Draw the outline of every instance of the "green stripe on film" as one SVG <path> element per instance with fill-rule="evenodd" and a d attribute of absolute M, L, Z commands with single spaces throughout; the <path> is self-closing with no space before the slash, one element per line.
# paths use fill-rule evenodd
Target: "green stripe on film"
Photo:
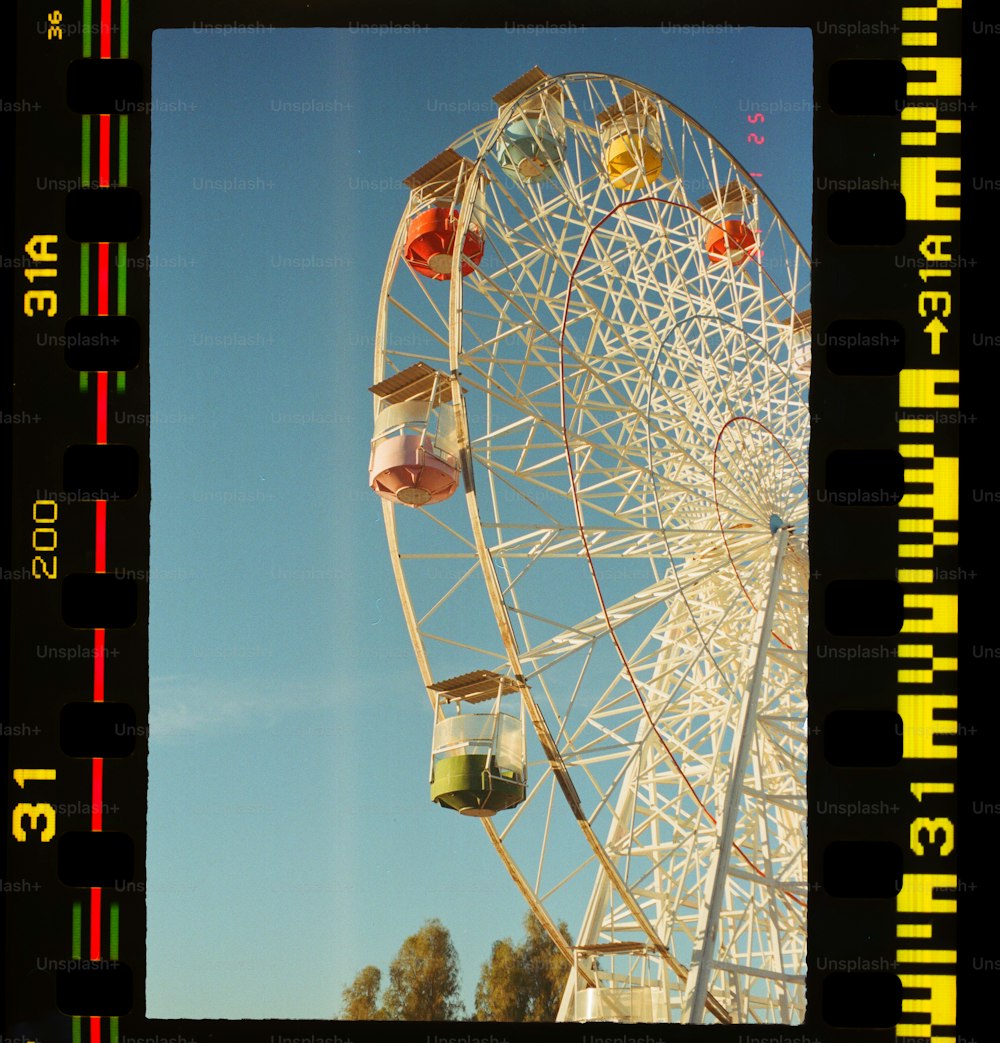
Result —
<path fill-rule="evenodd" d="M 119 960 L 119 942 L 120 908 L 119 903 L 113 901 L 110 905 L 109 918 L 109 959 L 115 961 Z M 109 1021 L 109 1031 L 110 1043 L 118 1043 L 119 1035 L 119 1020 L 117 1016 L 110 1016 Z M 125 374 L 119 373 L 119 379 L 123 378 Z"/>
<path fill-rule="evenodd" d="M 119 161 L 118 182 L 119 186 L 124 187 L 127 185 L 127 160 L 128 138 L 128 117 L 122 114 L 119 118 Z"/>
<path fill-rule="evenodd" d="M 71 958 L 77 961 L 81 959 L 82 943 L 82 904 L 79 902 L 74 902 L 72 906 Z"/>
<path fill-rule="evenodd" d="M 127 251 L 126 244 L 123 242 L 118 244 L 117 257 L 117 314 L 122 315 L 126 314 L 126 283 L 127 261 Z"/>
<path fill-rule="evenodd" d="M 120 37 L 121 45 L 120 58 L 127 58 L 129 42 L 128 40 L 129 26 L 130 0 L 121 0 L 120 7 Z"/>
<path fill-rule="evenodd" d="M 81 1016 L 72 1016 L 72 1030 L 71 1043 L 81 1043 Z"/>
<path fill-rule="evenodd" d="M 80 270 L 80 314 L 85 315 L 89 314 L 89 288 L 90 262 L 89 243 L 81 243 Z"/>
<path fill-rule="evenodd" d="M 88 373 L 84 371 L 79 374 L 79 388 L 81 392 L 86 393 L 88 389 Z"/>
<path fill-rule="evenodd" d="M 119 960 L 119 903 L 112 902 L 110 906 L 109 922 L 109 959 L 114 960 Z"/>
<path fill-rule="evenodd" d="M 127 268 L 127 244 L 119 242 L 117 256 L 117 315 L 126 315 L 126 296 L 127 282 L 126 278 Z M 116 373 L 116 393 L 121 394 L 125 393 L 126 381 L 126 375 L 123 370 Z"/>
<path fill-rule="evenodd" d="M 92 24 L 92 0 L 83 0 L 82 30 L 83 42 L 83 57 L 91 57 Z"/>
<path fill-rule="evenodd" d="M 90 178 L 91 121 L 90 115 L 82 115 L 81 164 L 81 185 L 85 187 L 89 186 Z"/>

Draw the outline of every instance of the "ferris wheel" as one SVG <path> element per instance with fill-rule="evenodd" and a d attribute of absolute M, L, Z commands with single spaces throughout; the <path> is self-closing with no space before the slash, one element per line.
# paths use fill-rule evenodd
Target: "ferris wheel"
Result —
<path fill-rule="evenodd" d="M 507 872 L 568 961 L 560 1020 L 797 1023 L 803 1019 L 806 939 L 806 698 L 809 261 L 798 241 L 740 164 L 699 125 L 659 95 L 618 77 L 584 73 L 548 76 L 536 67 L 497 94 L 498 117 L 469 131 L 405 180 L 411 192 L 390 252 L 377 318 L 371 484 L 380 496 L 401 606 L 433 713 L 429 796 L 442 807 L 479 819 Z M 571 925 L 571 945 L 556 930 L 559 919 Z"/>

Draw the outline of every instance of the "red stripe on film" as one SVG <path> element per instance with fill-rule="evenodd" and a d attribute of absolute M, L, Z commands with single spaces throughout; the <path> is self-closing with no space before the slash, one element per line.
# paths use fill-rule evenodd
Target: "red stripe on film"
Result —
<path fill-rule="evenodd" d="M 97 373 L 97 406 L 96 429 L 96 440 L 98 444 L 107 444 L 107 412 L 108 374 L 105 370 Z"/>
<path fill-rule="evenodd" d="M 100 58 L 111 58 L 111 0 L 101 0 L 101 11 Z"/>
<path fill-rule="evenodd" d="M 108 315 L 109 297 L 109 243 L 102 242 L 98 244 L 98 315 L 104 316 Z"/>
<path fill-rule="evenodd" d="M 90 915 L 90 960 L 100 960 L 101 925 L 101 888 L 94 886 L 91 890 Z"/>
<path fill-rule="evenodd" d="M 102 114 L 98 116 L 99 128 L 99 187 L 108 187 L 110 183 L 110 114 Z"/>
<path fill-rule="evenodd" d="M 92 808 L 91 814 L 92 818 L 92 831 L 97 832 L 102 831 L 103 777 L 103 758 L 92 758 L 92 798 L 91 802 Z"/>
<path fill-rule="evenodd" d="M 106 572 L 106 516 L 107 500 L 98 500 L 94 502 L 96 507 L 95 526 L 95 573 L 102 573 Z"/>
<path fill-rule="evenodd" d="M 105 629 L 95 629 L 94 656 L 93 701 L 98 702 L 104 702 L 105 658 Z"/>

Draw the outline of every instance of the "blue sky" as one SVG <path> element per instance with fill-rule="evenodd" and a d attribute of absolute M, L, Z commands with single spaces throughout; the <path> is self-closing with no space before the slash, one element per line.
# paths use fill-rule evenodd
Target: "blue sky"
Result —
<path fill-rule="evenodd" d="M 658 92 L 700 121 L 752 171 L 808 250 L 811 167 L 811 48 L 807 30 L 729 30 L 720 33 L 608 29 L 555 33 L 441 29 L 390 35 L 341 30 L 285 30 L 228 35 L 163 29 L 154 35 L 151 242 L 152 511 L 147 1011 L 150 1017 L 323 1018 L 337 1014 L 342 987 L 367 963 L 386 969 L 402 940 L 433 916 L 449 927 L 459 952 L 467 1007 L 493 940 L 520 934 L 524 905 L 475 822 L 433 807 L 426 793 L 431 716 L 401 617 L 377 499 L 367 488 L 375 314 L 387 254 L 407 195 L 400 181 L 472 126 L 495 115 L 491 96 L 536 63 L 547 72 L 614 72 Z"/>

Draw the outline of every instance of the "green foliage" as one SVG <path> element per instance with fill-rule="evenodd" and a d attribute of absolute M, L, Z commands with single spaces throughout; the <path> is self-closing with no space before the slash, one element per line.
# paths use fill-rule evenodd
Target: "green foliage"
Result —
<path fill-rule="evenodd" d="M 343 991 L 342 1018 L 353 1020 L 450 1021 L 466 1016 L 459 994 L 460 981 L 458 957 L 447 928 L 434 918 L 403 942 L 389 968 L 388 982 L 380 998 L 382 972 L 375 966 L 364 967 Z M 555 1022 L 570 966 L 534 916 L 529 913 L 524 918 L 525 939 L 517 946 L 509 937 L 494 942 L 489 960 L 483 965 L 475 993 L 475 1019 L 480 1021 Z M 566 942 L 571 940 L 565 923 L 557 925 Z"/>
<path fill-rule="evenodd" d="M 377 967 L 370 965 L 362 969 L 356 976 L 352 983 L 343 990 L 342 995 L 343 1000 L 342 1017 L 347 1020 L 386 1020 L 385 1012 L 379 1007 L 378 998 L 381 981 L 381 971 Z"/>
<path fill-rule="evenodd" d="M 527 913 L 524 922 L 527 938 L 516 947 L 509 937 L 495 942 L 489 960 L 483 964 L 475 995 L 475 1019 L 481 1021 L 554 1022 L 569 973 L 569 965 L 557 947 L 533 915 Z M 570 938 L 566 924 L 561 922 L 557 927 L 568 943 Z"/>
<path fill-rule="evenodd" d="M 418 932 L 404 941 L 389 969 L 389 983 L 382 998 L 386 1019 L 410 1021 L 439 1021 L 454 1020 L 464 1015 L 464 1008 L 458 996 L 460 981 L 457 953 L 447 930 L 437 919 L 426 922 Z"/>

